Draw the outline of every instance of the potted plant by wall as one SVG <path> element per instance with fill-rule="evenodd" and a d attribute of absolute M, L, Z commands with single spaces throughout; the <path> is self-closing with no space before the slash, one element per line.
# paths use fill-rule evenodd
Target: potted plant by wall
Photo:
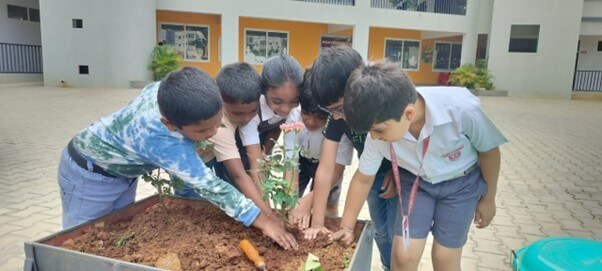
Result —
<path fill-rule="evenodd" d="M 182 56 L 171 46 L 161 44 L 156 46 L 151 54 L 151 61 L 148 67 L 153 73 L 154 80 L 158 81 L 174 70 L 178 69 L 182 60 Z"/>
<path fill-rule="evenodd" d="M 450 74 L 449 81 L 452 85 L 467 87 L 473 94 L 483 96 L 507 96 L 507 91 L 503 90 L 494 90 L 495 87 L 492 81 L 493 77 L 490 70 L 487 67 L 487 59 L 477 60 L 476 65 L 470 64 L 465 64 L 457 68 Z"/>
<path fill-rule="evenodd" d="M 259 256 L 264 267 L 270 270 L 296 271 L 301 270 L 369 270 L 371 262 L 373 231 L 370 221 L 359 222 L 355 230 L 357 242 L 351 247 L 329 242 L 326 238 L 314 240 L 305 240 L 301 231 L 294 232 L 300 249 L 285 251 L 255 228 L 246 228 L 206 201 L 173 197 L 172 192 L 180 183 L 170 181 L 158 172 L 144 175 L 142 179 L 152 184 L 157 190 L 158 194 L 98 219 L 58 233 L 34 242 L 25 242 L 26 257 L 24 271 L 94 270 L 254 270 Z M 264 192 L 269 195 L 285 222 L 286 212 L 296 204 L 296 192 L 290 182 L 283 174 L 292 174 L 296 165 L 294 159 L 284 159 L 283 153 L 279 152 L 271 157 L 263 158 L 265 164 L 276 167 L 263 182 Z M 252 254 L 242 250 L 240 245 L 243 240 L 254 245 Z M 340 223 L 335 219 L 327 219 L 325 225 L 334 231 Z M 281 127 L 295 134 L 300 126 Z M 207 148 L 206 143 L 198 142 L 197 147 Z"/>

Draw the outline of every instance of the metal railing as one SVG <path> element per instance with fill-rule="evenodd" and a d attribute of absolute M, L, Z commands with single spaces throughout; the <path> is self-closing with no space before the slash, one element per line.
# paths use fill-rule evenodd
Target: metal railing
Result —
<path fill-rule="evenodd" d="M 319 3 L 328 4 L 339 5 L 354 6 L 355 4 L 355 0 L 294 0 L 297 1 L 306 2 Z"/>
<path fill-rule="evenodd" d="M 13 44 L 9 43 L 0 43 L 0 73 L 43 73 L 42 62 L 42 46 L 37 45 Z"/>
<path fill-rule="evenodd" d="M 411 11 L 415 11 L 435 13 L 459 15 L 466 15 L 467 0 L 371 0 L 371 7 L 375 8 L 392 9 Z M 471 0 L 474 1 L 481 1 L 479 0 Z"/>
<path fill-rule="evenodd" d="M 602 70 L 576 70 L 573 85 L 573 91 L 593 91 L 602 92 Z"/>

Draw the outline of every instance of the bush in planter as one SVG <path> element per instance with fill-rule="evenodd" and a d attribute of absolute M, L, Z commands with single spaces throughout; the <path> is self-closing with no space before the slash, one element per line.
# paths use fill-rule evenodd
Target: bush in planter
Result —
<path fill-rule="evenodd" d="M 451 73 L 449 81 L 454 85 L 459 86 L 463 86 L 469 89 L 485 89 L 490 90 L 494 88 L 494 86 L 491 80 L 493 77 L 490 70 L 488 70 L 487 65 L 487 61 L 483 59 L 477 61 L 476 65 L 470 64 L 466 64 L 459 67 Z"/>
<path fill-rule="evenodd" d="M 157 45 L 154 49 L 151 55 L 151 62 L 148 67 L 152 71 L 154 76 L 154 80 L 159 80 L 163 79 L 166 75 L 175 70 L 179 68 L 182 57 L 173 47 L 165 45 Z"/>

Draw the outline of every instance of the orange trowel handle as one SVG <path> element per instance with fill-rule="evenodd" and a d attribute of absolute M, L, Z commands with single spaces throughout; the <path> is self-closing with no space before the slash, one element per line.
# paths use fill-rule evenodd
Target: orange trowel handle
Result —
<path fill-rule="evenodd" d="M 251 260 L 258 269 L 263 270 L 266 268 L 266 264 L 264 258 L 260 256 L 258 252 L 250 242 L 249 240 L 245 239 L 240 242 L 240 246 L 243 251 L 247 257 L 247 258 Z"/>

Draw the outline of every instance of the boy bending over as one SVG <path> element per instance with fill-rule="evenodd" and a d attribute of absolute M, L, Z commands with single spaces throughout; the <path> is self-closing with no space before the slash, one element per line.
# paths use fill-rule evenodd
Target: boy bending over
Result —
<path fill-rule="evenodd" d="M 58 175 L 63 212 L 63 227 L 68 228 L 102 216 L 110 212 L 124 207 L 134 201 L 138 176 L 158 168 L 163 168 L 171 175 L 179 178 L 204 198 L 216 205 L 228 215 L 248 226 L 253 225 L 286 249 L 297 247 L 294 238 L 276 221 L 269 218 L 232 186 L 216 177 L 210 169 L 205 166 L 195 149 L 195 142 L 206 139 L 214 135 L 221 123 L 222 115 L 222 100 L 216 83 L 207 73 L 195 68 L 184 68 L 168 75 L 163 81 L 149 85 L 143 90 L 142 94 L 121 110 L 101 119 L 77 134 L 63 152 L 59 166 Z"/>
<path fill-rule="evenodd" d="M 434 235 L 432 258 L 434 270 L 460 270 L 462 248 L 466 242 L 471 220 L 480 228 L 488 227 L 496 212 L 495 197 L 500 165 L 500 155 L 499 146 L 508 141 L 481 109 L 479 100 L 465 88 L 455 87 L 429 87 L 416 89 L 399 65 L 385 62 L 366 67 L 361 67 L 354 72 L 347 83 L 344 108 L 347 121 L 354 131 L 370 131 L 360 161 L 358 170 L 352 179 L 341 224 L 341 229 L 333 237 L 349 244 L 352 240 L 352 232 L 356 219 L 383 158 L 393 162 L 399 174 L 395 179 L 400 182 L 402 202 L 396 219 L 392 258 L 392 270 L 417 270 L 429 231 Z"/>

